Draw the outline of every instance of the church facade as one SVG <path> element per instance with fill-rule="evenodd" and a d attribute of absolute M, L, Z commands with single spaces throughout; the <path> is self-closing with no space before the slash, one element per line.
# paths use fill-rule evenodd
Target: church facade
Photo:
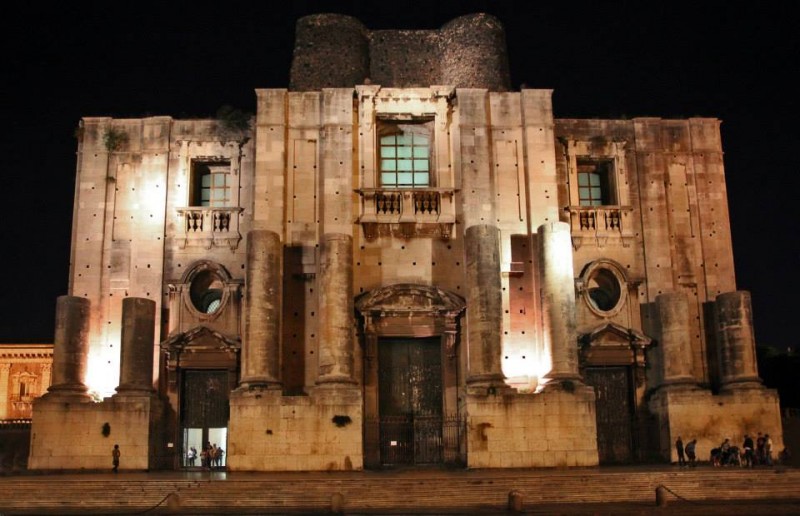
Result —
<path fill-rule="evenodd" d="M 80 124 L 69 294 L 58 299 L 52 386 L 33 406 L 30 469 L 106 468 L 113 443 L 123 449 L 122 469 L 195 468 L 187 453 L 213 443 L 225 451 L 220 464 L 231 470 L 339 470 L 437 464 L 475 468 L 573 466 L 673 459 L 675 439 L 697 439 L 700 451 L 759 431 L 771 434 L 776 450 L 783 446 L 777 393 L 762 386 L 757 371 L 749 293 L 736 291 L 719 121 L 710 118 L 604 120 L 554 119 L 550 89 L 511 91 L 503 28 L 495 18 L 481 14 L 459 17 L 436 31 L 370 31 L 353 17 L 317 15 L 299 19 L 289 89 L 256 89 L 256 116 L 246 125 L 230 119 L 210 120 L 84 118 Z"/>

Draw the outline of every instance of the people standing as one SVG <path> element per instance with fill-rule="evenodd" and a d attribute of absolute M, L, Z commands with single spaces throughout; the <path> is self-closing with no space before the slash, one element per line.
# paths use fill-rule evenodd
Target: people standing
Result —
<path fill-rule="evenodd" d="M 765 463 L 765 456 L 764 452 L 765 440 L 761 432 L 759 432 L 757 436 L 756 442 L 756 446 L 755 463 L 758 465 Z"/>
<path fill-rule="evenodd" d="M 692 439 L 686 446 L 685 451 L 689 461 L 689 466 L 696 467 L 696 443 L 697 443 L 696 439 Z"/>
<path fill-rule="evenodd" d="M 678 466 L 686 466 L 686 461 L 684 453 L 684 444 L 680 435 L 678 437 L 675 443 L 676 450 L 678 458 Z"/>
<path fill-rule="evenodd" d="M 765 434 L 764 439 L 764 445 L 765 461 L 768 466 L 772 466 L 772 454 L 773 442 L 769 434 Z"/>
<path fill-rule="evenodd" d="M 744 456 L 744 465 L 747 467 L 753 467 L 754 458 L 753 453 L 754 445 L 752 437 L 746 434 L 744 440 L 743 444 Z"/>
<path fill-rule="evenodd" d="M 119 449 L 119 445 L 115 443 L 112 453 L 112 462 L 113 466 L 112 471 L 117 474 L 120 461 L 121 453 Z"/>

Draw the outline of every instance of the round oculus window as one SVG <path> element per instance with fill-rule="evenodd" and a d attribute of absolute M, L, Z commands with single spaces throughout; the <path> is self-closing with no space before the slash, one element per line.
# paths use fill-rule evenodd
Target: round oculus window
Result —
<path fill-rule="evenodd" d="M 220 307 L 222 302 L 223 286 L 223 282 L 214 272 L 206 270 L 197 274 L 191 283 L 190 290 L 190 295 L 193 306 L 199 311 L 203 313 L 210 314 L 215 313 Z"/>
<path fill-rule="evenodd" d="M 610 270 L 606 268 L 596 268 L 589 276 L 586 287 L 588 300 L 594 309 L 601 312 L 609 312 L 615 309 L 619 304 L 622 297 L 622 290 L 620 282 L 615 274 Z"/>

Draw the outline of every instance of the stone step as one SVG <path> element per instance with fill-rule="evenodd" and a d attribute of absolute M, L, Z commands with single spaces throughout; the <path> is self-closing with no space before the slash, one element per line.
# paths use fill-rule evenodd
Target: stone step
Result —
<path fill-rule="evenodd" d="M 715 500 L 799 500 L 800 470 L 787 470 L 779 475 L 771 470 L 723 470 L 702 468 L 697 470 L 648 472 L 610 472 L 600 469 L 589 472 L 571 472 L 540 470 L 434 473 L 365 473 L 305 475 L 273 475 L 264 479 L 242 479 L 236 474 L 229 474 L 227 480 L 183 480 L 149 479 L 144 475 L 139 479 L 61 477 L 0 477 L 0 512 L 53 509 L 66 512 L 95 511 L 113 507 L 146 510 L 161 502 L 172 492 L 177 492 L 185 509 L 223 508 L 272 511 L 289 510 L 324 510 L 329 507 L 334 493 L 342 493 L 347 509 L 369 511 L 424 507 L 431 509 L 501 508 L 505 506 L 510 490 L 520 492 L 526 504 L 654 503 L 656 486 L 662 485 L 681 498 L 692 501 Z"/>

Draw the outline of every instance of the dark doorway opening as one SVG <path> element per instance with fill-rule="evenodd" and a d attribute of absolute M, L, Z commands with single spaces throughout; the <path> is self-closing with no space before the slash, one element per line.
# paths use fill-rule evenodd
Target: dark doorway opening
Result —
<path fill-rule="evenodd" d="M 634 416 L 632 382 L 629 366 L 616 366 L 612 367 L 587 367 L 584 371 L 584 381 L 596 389 L 596 406 L 597 434 L 599 459 L 601 464 L 626 463 L 633 461 L 633 422 Z"/>
<path fill-rule="evenodd" d="M 229 416 L 229 386 L 227 370 L 183 370 L 182 375 L 181 406 L 182 449 L 181 465 L 186 468 L 201 467 L 224 468 L 226 463 L 227 435 Z M 208 453 L 208 449 L 220 451 L 213 454 Z M 204 454 L 207 460 L 203 461 Z M 203 454 L 204 448 L 207 453 Z"/>

